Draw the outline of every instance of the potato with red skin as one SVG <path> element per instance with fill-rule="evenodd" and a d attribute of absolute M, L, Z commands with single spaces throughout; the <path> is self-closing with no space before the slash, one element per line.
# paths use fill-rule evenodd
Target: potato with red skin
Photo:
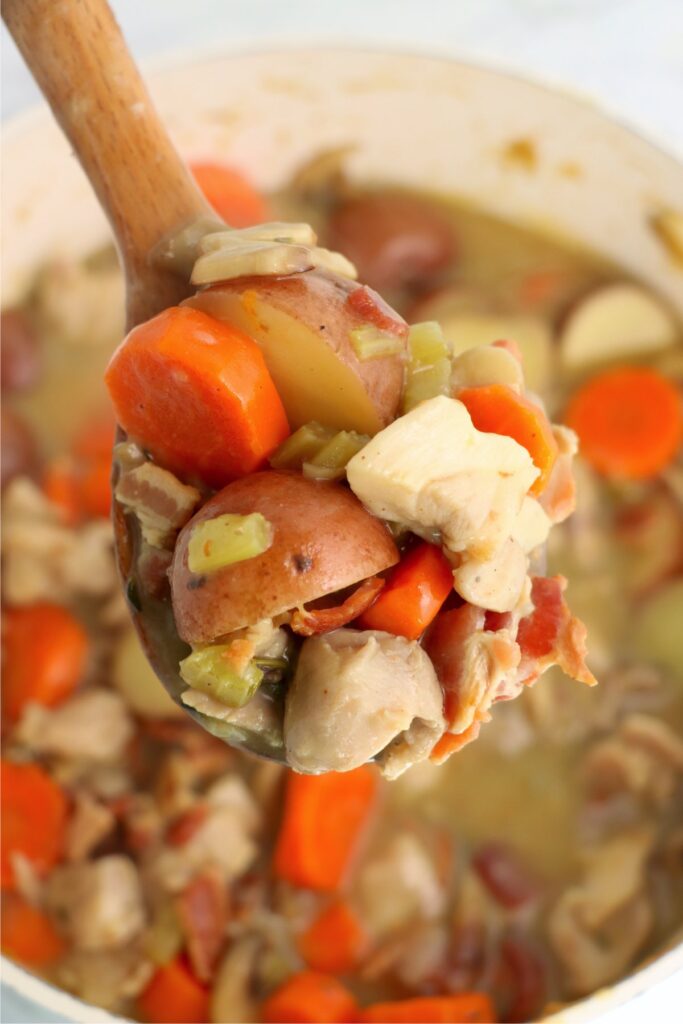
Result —
<path fill-rule="evenodd" d="M 258 343 L 285 409 L 292 431 L 312 420 L 332 428 L 374 435 L 396 417 L 403 385 L 407 324 L 375 293 L 344 277 L 320 270 L 283 277 L 242 278 L 210 286 L 184 302 L 243 331 Z M 396 340 L 402 350 L 395 354 L 364 360 L 359 359 L 352 342 L 351 331 L 379 322 Z M 363 304 L 349 303 L 349 296 L 363 290 Z"/>
<path fill-rule="evenodd" d="M 9 309 L 3 311 L 1 316 L 0 333 L 2 339 L 0 376 L 3 392 L 14 392 L 25 391 L 32 387 L 40 376 L 41 362 L 37 338 L 27 317 L 20 309 Z"/>
<path fill-rule="evenodd" d="M 398 551 L 385 525 L 369 514 L 350 491 L 339 484 L 311 481 L 296 473 L 270 471 L 254 474 L 235 481 L 214 495 L 182 530 L 177 541 L 171 571 L 173 609 L 179 636 L 190 644 L 207 644 L 233 631 L 333 593 L 387 569 L 398 561 Z M 242 514 L 261 513 L 273 527 L 273 544 L 261 555 L 200 575 L 191 572 L 188 566 L 188 546 L 193 529 L 199 524 L 226 513 Z"/>
<path fill-rule="evenodd" d="M 360 279 L 379 291 L 424 286 L 449 265 L 457 253 L 453 230 L 437 208 L 424 199 L 410 195 L 383 193 L 371 193 L 348 199 L 340 204 L 331 215 L 326 242 L 332 249 L 340 251 L 355 264 Z"/>
<path fill-rule="evenodd" d="M 4 487 L 15 477 L 23 475 L 31 475 L 36 468 L 37 462 L 36 444 L 30 429 L 22 417 L 6 406 L 2 406 L 1 425 L 0 486 Z"/>

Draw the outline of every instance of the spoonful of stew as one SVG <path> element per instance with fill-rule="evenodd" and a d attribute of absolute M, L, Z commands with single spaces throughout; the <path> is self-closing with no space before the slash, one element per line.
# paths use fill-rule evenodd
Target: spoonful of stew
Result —
<path fill-rule="evenodd" d="M 346 771 L 373 760 L 390 779 L 424 758 L 440 762 L 477 736 L 493 702 L 515 696 L 554 663 L 589 685 L 595 681 L 585 664 L 585 629 L 564 603 L 564 579 L 540 575 L 541 556 L 550 528 L 572 511 L 574 434 L 549 422 L 538 400 L 525 394 L 523 367 L 514 339 L 496 340 L 456 357 L 435 321 L 409 326 L 376 292 L 358 281 L 355 267 L 344 255 L 321 247 L 309 224 L 277 222 L 236 230 L 223 223 L 203 198 L 155 112 L 110 11 L 103 1 L 6 0 L 3 17 L 79 158 L 111 223 L 126 279 L 127 334 L 110 362 L 105 378 L 119 426 L 113 457 L 114 523 L 118 562 L 130 612 L 149 661 L 166 689 L 204 728 L 231 744 L 310 773 Z M 410 259 L 428 260 L 430 251 L 417 247 Z"/>

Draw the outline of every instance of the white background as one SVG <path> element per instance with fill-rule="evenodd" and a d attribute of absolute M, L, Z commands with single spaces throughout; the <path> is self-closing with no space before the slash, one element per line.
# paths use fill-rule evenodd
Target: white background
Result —
<path fill-rule="evenodd" d="M 114 0 L 112 4 L 135 55 L 141 59 L 194 48 L 257 48 L 262 43 L 340 40 L 450 54 L 504 66 L 589 95 L 626 121 L 683 155 L 683 0 Z M 600 1017 L 601 1024 L 680 1024 L 683 1020 L 683 976 L 678 976 L 629 1007 Z M 2 29 L 2 119 L 24 110 L 38 97 L 18 54 Z M 2 1016 L 5 1023 L 39 1021 L 39 1012 L 20 1007 L 4 992 Z"/>

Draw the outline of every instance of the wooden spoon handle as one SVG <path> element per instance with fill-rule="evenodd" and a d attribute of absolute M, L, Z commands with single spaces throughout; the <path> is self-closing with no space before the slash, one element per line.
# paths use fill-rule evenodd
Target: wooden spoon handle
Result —
<path fill-rule="evenodd" d="M 111 223 L 126 274 L 129 326 L 188 295 L 188 284 L 150 263 L 149 253 L 162 238 L 197 218 L 212 213 L 162 125 L 106 0 L 3 0 L 2 14 L 12 36 L 75 151 Z"/>

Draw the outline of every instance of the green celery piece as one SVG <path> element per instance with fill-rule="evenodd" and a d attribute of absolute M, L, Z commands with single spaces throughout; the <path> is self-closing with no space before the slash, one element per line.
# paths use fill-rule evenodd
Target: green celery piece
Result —
<path fill-rule="evenodd" d="M 197 524 L 193 529 L 188 543 L 188 567 L 192 573 L 201 574 L 214 571 L 231 564 L 253 558 L 261 554 L 271 546 L 273 538 L 273 528 L 260 512 L 247 515 L 227 513 Z"/>
<path fill-rule="evenodd" d="M 270 458 L 270 464 L 274 469 L 298 468 L 305 462 L 311 459 L 334 435 L 335 431 L 313 421 L 302 426 L 281 444 Z"/>
<path fill-rule="evenodd" d="M 395 335 L 381 331 L 372 325 L 366 325 L 350 331 L 350 339 L 355 352 L 360 361 L 402 353 L 404 346 L 402 340 Z"/>
<path fill-rule="evenodd" d="M 189 656 L 179 662 L 180 677 L 192 688 L 198 690 L 231 707 L 242 707 L 255 695 L 263 677 L 263 672 L 251 661 L 241 675 L 236 669 L 229 658 L 230 644 L 217 644 L 195 649 Z"/>

